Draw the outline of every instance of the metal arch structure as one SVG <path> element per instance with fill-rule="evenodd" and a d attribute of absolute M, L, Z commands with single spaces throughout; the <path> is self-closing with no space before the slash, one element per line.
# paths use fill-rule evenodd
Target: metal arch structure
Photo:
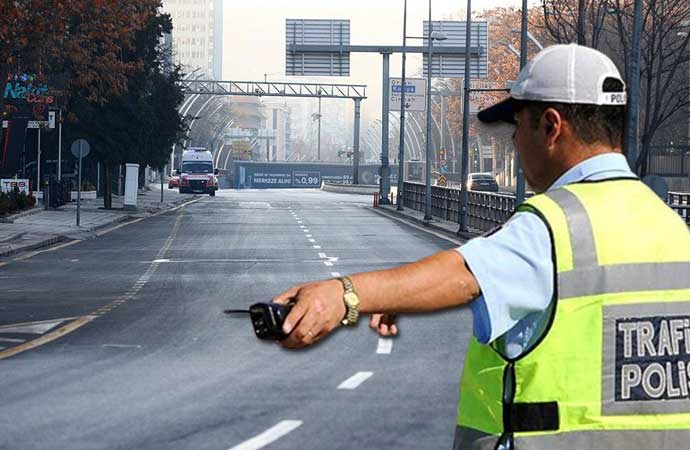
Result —
<path fill-rule="evenodd" d="M 421 160 L 422 154 L 423 153 L 422 148 L 422 144 L 420 140 L 421 135 L 415 132 L 411 129 L 406 126 L 405 134 L 409 137 L 408 138 L 405 145 L 407 145 L 407 142 L 409 140 L 411 144 L 416 144 L 416 148 L 417 152 L 413 155 L 410 153 L 411 159 Z M 407 113 L 410 114 L 409 120 L 411 121 L 415 120 L 411 114 L 412 113 Z M 413 146 L 409 147 L 414 149 L 415 145 L 411 145 Z M 399 117 L 395 117 L 398 121 L 399 124 Z M 414 139 L 414 141 L 411 140 Z M 414 158 L 411 157 L 414 156 Z"/>
<path fill-rule="evenodd" d="M 440 147 L 440 142 L 444 141 L 441 135 L 442 133 L 449 130 L 449 123 L 445 114 L 441 119 L 441 120 L 445 122 L 445 128 L 441 126 L 439 121 L 432 113 L 432 117 L 438 131 L 439 138 L 438 147 Z M 453 155 L 456 155 L 455 141 L 449 132 L 451 147 Z M 432 98 L 432 102 L 436 104 L 440 109 L 441 107 L 440 100 Z"/>
<path fill-rule="evenodd" d="M 417 133 L 415 133 L 415 136 L 424 136 L 425 134 L 417 117 L 417 114 L 422 114 L 420 113 L 408 112 L 409 117 L 411 121 L 411 123 L 415 125 L 417 129 Z M 420 157 L 419 161 L 425 161 L 426 154 L 425 150 L 423 153 L 422 151 Z M 420 147 L 421 149 L 421 145 L 420 143 Z M 421 157 L 424 156 L 424 158 Z"/>
<path fill-rule="evenodd" d="M 421 159 L 422 148 L 422 144 L 420 141 L 418 136 L 409 128 L 405 127 L 405 144 L 406 148 L 409 142 L 410 149 L 417 151 L 414 154 L 410 153 L 410 159 Z M 394 116 L 392 112 L 390 117 L 398 122 L 398 133 L 400 130 L 400 116 Z"/>
<path fill-rule="evenodd" d="M 189 78 L 181 81 L 180 84 L 185 95 L 198 96 L 202 95 L 221 96 L 241 96 L 311 98 L 337 98 L 354 100 L 355 106 L 354 116 L 355 120 L 353 154 L 353 184 L 359 184 L 359 154 L 361 101 L 366 99 L 366 85 L 311 83 L 298 83 L 263 81 L 222 81 L 193 79 Z"/>
<path fill-rule="evenodd" d="M 410 159 L 414 159 L 418 154 L 418 152 L 421 152 L 420 148 L 420 144 L 418 140 L 416 135 L 414 134 L 406 127 L 405 132 L 405 148 L 410 148 Z M 396 129 L 398 135 L 400 131 L 400 120 L 398 116 L 394 115 L 394 113 L 390 113 L 391 123 Z"/>

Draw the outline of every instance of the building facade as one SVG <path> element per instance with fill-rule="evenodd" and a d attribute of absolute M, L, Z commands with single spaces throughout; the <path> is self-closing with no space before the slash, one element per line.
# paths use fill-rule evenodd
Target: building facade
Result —
<path fill-rule="evenodd" d="M 184 67 L 187 73 L 199 68 L 202 74 L 217 80 L 222 80 L 223 18 L 223 0 L 163 0 L 163 10 L 171 15 L 173 22 L 172 40 L 174 61 Z"/>

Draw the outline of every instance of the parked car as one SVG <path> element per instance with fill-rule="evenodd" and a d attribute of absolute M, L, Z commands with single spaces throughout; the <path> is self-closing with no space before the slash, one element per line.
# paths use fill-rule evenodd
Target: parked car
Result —
<path fill-rule="evenodd" d="M 479 191 L 498 192 L 499 190 L 498 184 L 491 173 L 468 173 L 467 186 L 468 190 Z"/>
<path fill-rule="evenodd" d="M 168 180 L 168 188 L 171 189 L 175 188 L 179 188 L 179 176 L 171 176 Z"/>

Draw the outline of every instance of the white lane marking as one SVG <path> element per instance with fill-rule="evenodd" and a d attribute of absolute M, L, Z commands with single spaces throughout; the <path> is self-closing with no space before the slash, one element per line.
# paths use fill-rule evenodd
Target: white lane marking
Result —
<path fill-rule="evenodd" d="M 322 252 L 318 253 L 318 254 L 320 258 L 325 258 L 323 259 L 327 258 L 327 255 L 325 253 Z"/>
<path fill-rule="evenodd" d="M 393 344 L 393 339 L 391 338 L 379 338 L 376 353 L 379 354 L 390 354 L 392 350 Z"/>
<path fill-rule="evenodd" d="M 312 243 L 315 243 L 316 241 L 315 239 L 311 238 L 309 238 L 308 241 Z"/>
<path fill-rule="evenodd" d="M 155 259 L 157 260 L 153 260 L 152 262 L 157 263 L 166 263 L 170 262 L 170 259 Z"/>
<path fill-rule="evenodd" d="M 298 220 L 297 222 L 298 224 L 302 224 L 303 222 Z"/>
<path fill-rule="evenodd" d="M 302 230 L 306 233 L 310 233 L 311 232 L 307 229 Z"/>
<path fill-rule="evenodd" d="M 333 266 L 333 263 L 329 261 L 324 261 L 324 263 L 325 265 L 331 267 L 329 266 Z"/>
<path fill-rule="evenodd" d="M 355 389 L 365 381 L 373 375 L 373 372 L 359 372 L 357 373 L 340 384 L 337 389 L 346 390 L 351 390 Z"/>
<path fill-rule="evenodd" d="M 284 420 L 260 434 L 240 444 L 229 449 L 230 450 L 258 450 L 268 445 L 291 432 L 302 425 L 304 422 L 297 420 Z"/>
<path fill-rule="evenodd" d="M 316 249 L 321 249 L 321 246 L 317 245 L 313 245 L 313 248 Z"/>
<path fill-rule="evenodd" d="M 239 202 L 239 206 L 242 208 L 255 209 L 272 209 L 271 205 L 267 202 Z"/>
<path fill-rule="evenodd" d="M 305 229 L 307 227 L 303 225 L 300 225 L 301 230 L 302 229 Z"/>
<path fill-rule="evenodd" d="M 19 343 L 25 342 L 27 340 L 23 339 L 7 338 L 0 337 L 0 342 Z"/>
<path fill-rule="evenodd" d="M 339 277 L 342 275 L 338 272 L 331 272 L 331 275 L 334 277 Z"/>
<path fill-rule="evenodd" d="M 310 234 L 307 234 L 306 236 L 307 238 L 311 238 L 314 237 Z"/>

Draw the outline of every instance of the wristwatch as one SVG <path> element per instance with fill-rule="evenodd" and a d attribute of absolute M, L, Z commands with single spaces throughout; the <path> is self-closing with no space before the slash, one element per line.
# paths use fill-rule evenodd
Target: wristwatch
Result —
<path fill-rule="evenodd" d="M 346 312 L 344 317 L 341 321 L 341 324 L 345 326 L 355 326 L 359 317 L 359 310 L 360 300 L 354 288 L 352 281 L 348 276 L 337 278 L 342 283 L 344 290 L 343 300 L 346 308 Z"/>

